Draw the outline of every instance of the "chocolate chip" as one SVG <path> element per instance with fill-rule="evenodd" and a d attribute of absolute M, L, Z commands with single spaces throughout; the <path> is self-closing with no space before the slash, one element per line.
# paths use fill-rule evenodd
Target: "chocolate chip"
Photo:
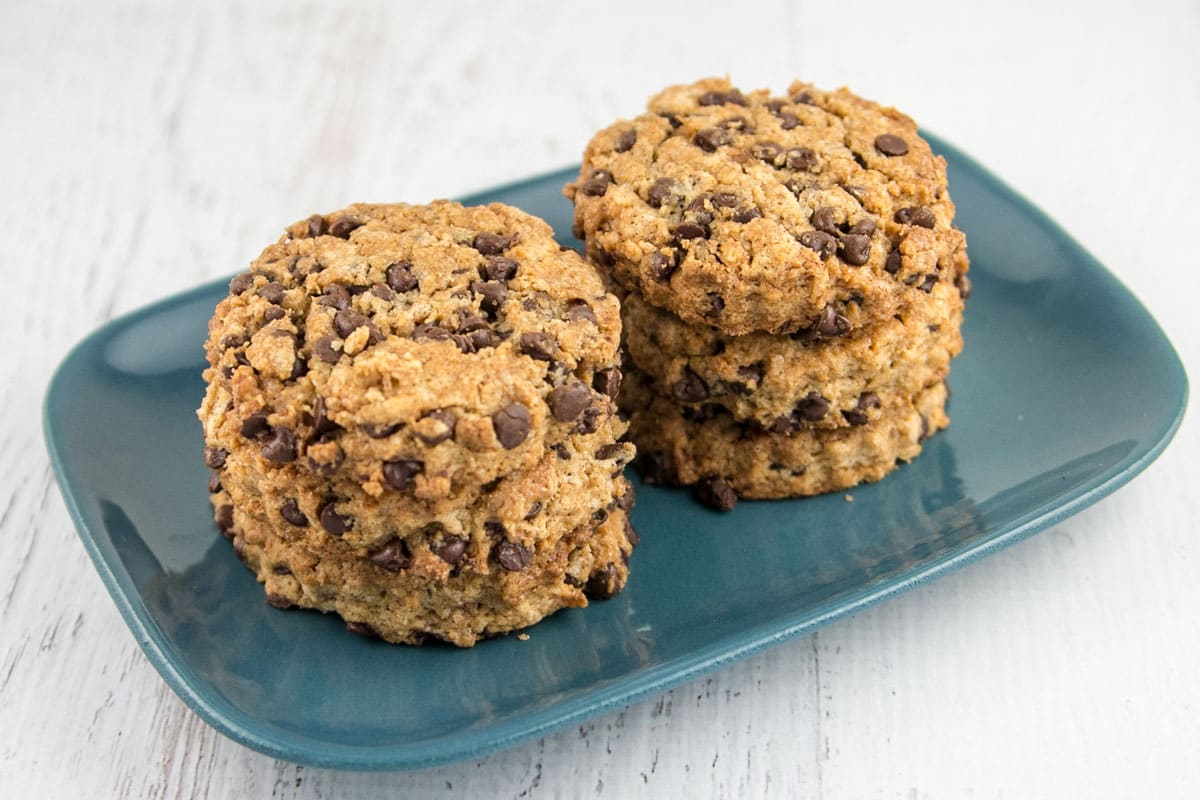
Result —
<path fill-rule="evenodd" d="M 423 461 L 407 459 L 397 459 L 383 462 L 382 472 L 385 483 L 391 488 L 397 491 L 404 492 L 411 490 L 414 485 L 416 476 L 422 473 L 424 466 Z"/>
<path fill-rule="evenodd" d="M 576 382 L 561 386 L 551 391 L 546 397 L 546 401 L 554 418 L 560 421 L 567 422 L 576 420 L 591 403 L 592 392 L 584 384 Z"/>
<path fill-rule="evenodd" d="M 343 338 L 350 336 L 354 331 L 360 327 L 366 326 L 370 321 L 366 315 L 350 310 L 341 310 L 336 313 L 333 324 L 338 335 Z"/>
<path fill-rule="evenodd" d="M 498 561 L 503 568 L 509 571 L 522 571 L 532 564 L 535 553 L 521 544 L 510 540 L 504 540 L 497 545 L 495 553 Z"/>
<path fill-rule="evenodd" d="M 497 257 L 488 258 L 484 267 L 484 275 L 488 280 L 497 281 L 507 281 L 514 277 L 518 269 L 518 262 L 509 258 L 501 257 Z"/>
<path fill-rule="evenodd" d="M 816 331 L 820 336 L 828 338 L 843 335 L 849 331 L 849 321 L 845 316 L 838 314 L 833 304 L 829 303 L 824 308 L 821 316 L 816 325 Z"/>
<path fill-rule="evenodd" d="M 651 278 L 660 281 L 666 281 L 675 270 L 676 266 L 674 259 L 658 251 L 656 251 L 650 255 L 648 263 L 648 271 Z"/>
<path fill-rule="evenodd" d="M 595 453 L 596 460 L 606 460 L 614 458 L 625 453 L 625 446 L 620 443 L 611 443 L 600 446 Z"/>
<path fill-rule="evenodd" d="M 479 352 L 484 349 L 495 346 L 497 340 L 493 332 L 489 330 L 474 330 L 464 334 L 455 334 L 451 337 L 462 352 L 467 354 Z"/>
<path fill-rule="evenodd" d="M 389 286 L 383 283 L 375 283 L 370 288 L 370 293 L 377 298 L 384 301 L 393 301 L 395 294 Z"/>
<path fill-rule="evenodd" d="M 594 170 L 589 179 L 581 184 L 579 188 L 581 193 L 587 196 L 601 196 L 605 194 L 609 186 L 613 181 L 613 177 L 611 173 L 606 170 Z"/>
<path fill-rule="evenodd" d="M 369 553 L 368 560 L 373 564 L 391 573 L 396 573 L 410 565 L 411 556 L 404 540 L 398 537 L 393 537 L 380 547 Z"/>
<path fill-rule="evenodd" d="M 809 188 L 809 185 L 802 181 L 796 178 L 791 178 L 785 180 L 783 185 L 798 198 L 805 190 Z"/>
<path fill-rule="evenodd" d="M 683 375 L 672 387 L 672 393 L 679 402 L 688 403 L 701 402 L 710 396 L 706 385 L 699 375 L 689 368 L 685 368 Z"/>
<path fill-rule="evenodd" d="M 597 323 L 595 315 L 591 307 L 585 300 L 579 299 L 572 299 L 567 302 L 567 318 L 572 321 L 585 320 L 597 325 Z"/>
<path fill-rule="evenodd" d="M 615 151 L 621 153 L 629 151 L 634 145 L 637 139 L 637 133 L 635 129 L 629 129 L 622 132 L 619 136 L 614 146 Z"/>
<path fill-rule="evenodd" d="M 283 610 L 292 608 L 294 605 L 291 600 L 284 595 L 276 593 L 267 592 L 265 596 L 267 604 L 275 608 Z"/>
<path fill-rule="evenodd" d="M 500 539 L 506 537 L 509 532 L 502 522 L 495 520 L 484 521 L 484 528 L 489 537 L 496 539 Z"/>
<path fill-rule="evenodd" d="M 954 282 L 955 287 L 959 290 L 960 296 L 964 301 L 971 295 L 972 287 L 972 282 L 966 274 L 960 274 L 955 277 Z"/>
<path fill-rule="evenodd" d="M 325 531 L 334 536 L 340 536 L 352 528 L 354 519 L 338 512 L 335 505 L 335 501 L 329 500 L 319 510 L 319 519 Z"/>
<path fill-rule="evenodd" d="M 342 354 L 341 350 L 334 347 L 334 343 L 338 339 L 331 335 L 325 335 L 320 337 L 313 342 L 313 353 L 321 360 L 327 363 L 334 364 L 339 360 Z"/>
<path fill-rule="evenodd" d="M 722 478 L 718 476 L 706 476 L 696 484 L 693 491 L 696 499 L 704 505 L 719 511 L 727 511 L 734 508 L 738 498 L 732 486 Z"/>
<path fill-rule="evenodd" d="M 518 341 L 518 351 L 536 360 L 551 362 L 556 348 L 556 341 L 551 335 L 540 332 L 523 332 Z"/>
<path fill-rule="evenodd" d="M 780 121 L 780 125 L 783 130 L 790 130 L 800 125 L 800 121 L 797 116 L 789 112 L 781 112 L 777 114 Z"/>
<path fill-rule="evenodd" d="M 759 218 L 763 216 L 762 212 L 756 207 L 750 207 L 746 208 L 741 208 L 735 211 L 732 217 L 733 221 L 742 224 L 747 223 L 754 219 Z"/>
<path fill-rule="evenodd" d="M 875 148 L 882 154 L 888 156 L 901 156 L 906 154 L 909 148 L 906 141 L 902 138 L 893 134 L 881 134 L 875 138 L 874 143 Z"/>
<path fill-rule="evenodd" d="M 725 93 L 714 91 L 709 91 L 701 94 L 697 101 L 700 106 L 711 106 L 722 105 L 727 102 Z"/>
<path fill-rule="evenodd" d="M 253 286 L 254 275 L 248 273 L 242 273 L 236 276 L 230 281 L 229 290 L 232 295 L 238 295 L 244 293 Z"/>
<path fill-rule="evenodd" d="M 640 542 L 640 537 L 627 517 L 624 521 L 624 532 L 627 540 L 632 547 L 636 547 Z M 621 502 L 623 510 L 628 511 L 633 506 L 632 498 L 633 494 L 632 489 L 623 496 L 622 495 Z M 628 506 L 624 505 L 625 499 L 629 497 Z"/>
<path fill-rule="evenodd" d="M 885 271 L 891 274 L 896 274 L 901 270 L 902 264 L 902 257 L 899 249 L 892 249 L 888 255 L 884 267 Z"/>
<path fill-rule="evenodd" d="M 302 512 L 296 500 L 289 498 L 283 502 L 279 510 L 281 517 L 290 524 L 297 527 L 306 527 L 310 524 L 307 516 Z"/>
<path fill-rule="evenodd" d="M 351 299 L 350 293 L 345 286 L 338 284 L 331 284 L 325 288 L 322 297 L 317 300 L 317 304 L 335 308 L 339 310 L 348 309 Z"/>
<path fill-rule="evenodd" d="M 711 201 L 716 207 L 731 208 L 736 207 L 739 203 L 739 198 L 735 193 L 724 191 L 711 194 Z"/>
<path fill-rule="evenodd" d="M 450 339 L 451 335 L 449 331 L 439 326 L 423 323 L 415 325 L 412 337 L 415 340 L 445 341 Z"/>
<path fill-rule="evenodd" d="M 278 306 L 270 306 L 264 311 L 263 316 L 265 322 L 271 322 L 282 318 L 286 316 L 286 311 Z"/>
<path fill-rule="evenodd" d="M 307 221 L 307 231 L 309 236 L 314 238 L 325 234 L 327 230 L 325 218 L 318 214 L 312 214 Z"/>
<path fill-rule="evenodd" d="M 618 395 L 622 379 L 622 373 L 620 369 L 616 367 L 610 367 L 596 371 L 593 376 L 592 386 L 596 391 L 615 399 Z"/>
<path fill-rule="evenodd" d="M 926 293 L 931 293 L 933 286 L 940 280 L 936 274 L 928 274 L 923 281 L 917 288 Z"/>
<path fill-rule="evenodd" d="M 756 384 L 761 384 L 765 374 L 765 369 L 763 363 L 757 363 L 749 365 L 739 366 L 737 370 L 738 376 L 744 380 Z"/>
<path fill-rule="evenodd" d="M 847 233 L 851 234 L 862 235 L 869 237 L 873 234 L 876 229 L 876 224 L 871 218 L 863 218 L 857 222 L 852 226 L 848 228 Z"/>
<path fill-rule="evenodd" d="M 272 573 L 276 575 L 288 575 L 292 574 L 292 570 L 290 566 L 285 563 L 280 563 L 272 566 Z"/>
<path fill-rule="evenodd" d="M 534 502 L 523 519 L 526 521 L 530 521 L 540 514 L 543 509 L 543 504 L 540 500 Z"/>
<path fill-rule="evenodd" d="M 869 258 L 871 249 L 871 241 L 869 236 L 860 234 L 847 234 L 842 237 L 839 250 L 839 256 L 848 264 L 855 266 L 860 266 L 866 263 Z"/>
<path fill-rule="evenodd" d="M 214 470 L 210 474 L 207 485 L 208 493 L 213 494 L 218 492 L 222 489 L 221 482 L 221 478 L 220 473 Z"/>
<path fill-rule="evenodd" d="M 336 237 L 344 239 L 348 239 L 352 232 L 363 225 L 364 223 L 347 215 L 333 220 L 329 226 L 329 234 Z"/>
<path fill-rule="evenodd" d="M 472 246 L 479 252 L 484 255 L 499 255 L 509 248 L 515 241 L 515 236 L 507 236 L 486 232 L 480 232 L 475 236 Z"/>
<path fill-rule="evenodd" d="M 585 593 L 589 599 L 599 601 L 608 600 L 617 595 L 623 587 L 620 572 L 615 564 L 609 564 L 590 575 L 584 588 Z"/>
<path fill-rule="evenodd" d="M 449 536 L 430 544 L 431 551 L 441 559 L 452 566 L 457 564 L 465 552 L 467 544 L 466 540 L 457 536 Z"/>
<path fill-rule="evenodd" d="M 671 200 L 680 193 L 680 186 L 677 180 L 669 178 L 658 178 L 650 187 L 647 194 L 647 201 L 653 208 L 659 208 L 665 203 Z"/>
<path fill-rule="evenodd" d="M 867 392 L 860 395 L 855 409 L 844 411 L 843 415 L 847 421 L 853 426 L 859 426 L 867 423 L 869 419 L 868 415 L 868 411 L 872 409 L 876 409 L 881 407 L 881 402 L 877 394 L 873 392 Z"/>
<path fill-rule="evenodd" d="M 563 443 L 558 443 L 551 448 L 557 455 L 559 459 L 565 461 L 571 459 L 571 454 Z"/>
<path fill-rule="evenodd" d="M 796 411 L 802 419 L 812 422 L 820 421 L 826 416 L 830 407 L 829 401 L 815 391 L 811 391 L 801 401 L 796 407 Z"/>
<path fill-rule="evenodd" d="M 930 423 L 926 416 L 923 413 L 920 417 L 921 426 L 918 438 L 918 442 L 922 442 L 932 434 Z"/>
<path fill-rule="evenodd" d="M 285 294 L 283 286 L 277 282 L 271 282 L 264 285 L 257 290 L 257 295 L 273 305 L 279 305 L 283 302 Z"/>
<path fill-rule="evenodd" d="M 659 115 L 666 119 L 672 128 L 672 129 L 676 129 L 680 127 L 682 123 L 677 116 L 669 112 L 665 113 L 660 112 Z"/>
<path fill-rule="evenodd" d="M 265 414 L 260 413 L 258 414 L 251 414 L 244 419 L 240 430 L 242 436 L 249 439 L 256 439 L 268 433 L 271 427 Z"/>
<path fill-rule="evenodd" d="M 895 221 L 904 224 L 910 224 L 931 229 L 936 225 L 936 218 L 932 209 L 925 207 L 906 207 L 897 211 L 895 215 Z"/>
<path fill-rule="evenodd" d="M 349 620 L 345 620 L 345 629 L 351 633 L 361 637 L 370 639 L 381 638 L 378 633 L 372 626 L 365 622 Z M 418 636 L 423 635 L 418 632 Z"/>
<path fill-rule="evenodd" d="M 753 133 L 753 126 L 743 117 L 739 116 L 735 116 L 722 120 L 719 124 L 720 127 L 727 130 L 734 130 L 743 131 L 749 133 Z"/>
<path fill-rule="evenodd" d="M 798 238 L 800 244 L 816 252 L 823 261 L 837 250 L 837 240 L 833 235 L 817 230 L 802 232 Z"/>
<path fill-rule="evenodd" d="M 706 128 L 696 133 L 691 141 L 699 147 L 707 152 L 714 152 L 721 146 L 727 145 L 732 141 L 732 137 L 728 131 L 722 128 Z"/>
<path fill-rule="evenodd" d="M 228 504 L 223 504 L 216 509 L 215 516 L 215 521 L 218 528 L 223 534 L 227 534 L 232 530 L 234 523 L 234 509 L 232 505 Z"/>
<path fill-rule="evenodd" d="M 718 316 L 724 311 L 725 305 L 725 299 L 718 293 L 709 292 L 706 296 L 710 307 L 704 312 L 703 316 L 707 318 L 714 318 Z"/>
<path fill-rule="evenodd" d="M 773 164 L 783 153 L 783 148 L 775 142 L 771 141 L 761 141 L 753 144 L 750 149 L 751 155 L 763 161 Z"/>
<path fill-rule="evenodd" d="M 220 469 L 224 467 L 229 451 L 223 448 L 210 446 L 205 448 L 204 455 L 205 464 L 211 469 Z"/>
<path fill-rule="evenodd" d="M 714 217 L 709 208 L 709 204 L 713 202 L 713 195 L 709 193 L 701 193 L 694 198 L 686 207 L 688 214 L 688 220 L 699 225 L 706 225 L 712 222 Z"/>
<path fill-rule="evenodd" d="M 573 430 L 577 433 L 585 435 L 590 435 L 596 431 L 601 415 L 601 411 L 597 406 L 593 405 L 585 409 L 581 418 Z"/>
<path fill-rule="evenodd" d="M 381 425 L 366 423 L 361 423 L 357 426 L 364 434 L 370 438 L 377 439 L 383 439 L 389 437 L 403 428 L 403 423 L 398 423 Z"/>
<path fill-rule="evenodd" d="M 823 206 L 813 211 L 810 221 L 815 229 L 834 235 L 838 233 L 835 217 L 836 212 L 835 209 L 829 206 Z"/>
<path fill-rule="evenodd" d="M 512 449 L 524 442 L 531 428 L 531 416 L 528 408 L 519 403 L 512 403 L 493 414 L 491 418 L 495 434 L 504 449 Z"/>
<path fill-rule="evenodd" d="M 296 447 L 296 438 L 294 433 L 289 427 L 281 425 L 273 428 L 267 439 L 260 449 L 262 457 L 273 464 L 285 464 L 293 461 L 297 458 Z"/>
<path fill-rule="evenodd" d="M 446 408 L 430 412 L 422 417 L 432 419 L 440 423 L 443 429 L 430 435 L 417 433 L 417 437 L 426 444 L 432 446 L 453 438 L 456 429 L 457 419 L 454 413 Z"/>
<path fill-rule="evenodd" d="M 472 290 L 481 295 L 480 308 L 490 314 L 495 314 L 503 305 L 507 297 L 508 290 L 504 283 L 497 281 L 487 281 L 485 282 L 473 282 L 471 286 Z"/>
<path fill-rule="evenodd" d="M 794 170 L 808 170 L 816 164 L 816 155 L 813 150 L 805 147 L 788 149 L 785 163 L 788 168 Z"/>
<path fill-rule="evenodd" d="M 793 103 L 811 105 L 815 105 L 814 99 L 810 92 L 806 91 L 802 91 L 791 98 Z"/>
<path fill-rule="evenodd" d="M 705 226 L 692 222 L 681 222 L 672 228 L 671 231 L 675 238 L 682 241 L 701 238 L 705 239 L 708 238 L 709 232 Z"/>
<path fill-rule="evenodd" d="M 418 288 L 418 281 L 412 271 L 412 265 L 408 262 L 396 262 L 387 267 L 386 274 L 386 282 L 391 289 L 399 293 L 406 293 Z"/>

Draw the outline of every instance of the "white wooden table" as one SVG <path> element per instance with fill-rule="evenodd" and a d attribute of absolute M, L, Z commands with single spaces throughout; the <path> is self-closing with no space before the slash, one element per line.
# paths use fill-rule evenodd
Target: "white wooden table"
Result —
<path fill-rule="evenodd" d="M 982 161 L 1055 218 L 1128 285 L 1157 317 L 1194 377 L 1200 374 L 1200 245 L 1200 5 L 1187 1 L 1128 4 L 1009 2 L 983 9 L 969 3 L 765 3 L 739 11 L 730 3 L 527 4 L 372 4 L 79 2 L 67 7 L 33 0 L 0 1 L 0 217 L 3 221 L 0 424 L 0 797 L 659 797 L 1194 797 L 1200 790 L 1200 497 L 1200 426 L 1195 407 L 1166 454 L 1128 487 L 1047 532 L 912 593 L 661 696 L 486 759 L 413 773 L 351 774 L 298 767 L 251 752 L 210 730 L 171 693 L 139 651 L 89 563 L 51 478 L 39 428 L 40 403 L 49 375 L 68 347 L 99 323 L 183 288 L 239 269 L 290 220 L 357 200 L 419 200 L 453 195 L 572 163 L 593 129 L 638 108 L 661 85 L 727 71 L 742 85 L 784 87 L 793 76 L 893 103 Z"/>

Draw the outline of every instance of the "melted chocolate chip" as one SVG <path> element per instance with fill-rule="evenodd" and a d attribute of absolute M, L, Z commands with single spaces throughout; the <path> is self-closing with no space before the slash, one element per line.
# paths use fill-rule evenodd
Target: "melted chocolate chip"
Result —
<path fill-rule="evenodd" d="M 936 218 L 931 208 L 915 206 L 902 208 L 895 213 L 895 221 L 904 224 L 909 224 L 931 229 L 936 225 Z"/>
<path fill-rule="evenodd" d="M 693 492 L 696 499 L 704 505 L 719 511 L 728 511 L 734 508 L 737 502 L 737 495 L 731 485 L 719 476 L 705 476 L 695 486 Z"/>
<path fill-rule="evenodd" d="M 290 524 L 297 527 L 307 527 L 309 524 L 309 519 L 300 508 L 296 500 L 289 498 L 283 502 L 279 510 L 281 517 Z"/>
<path fill-rule="evenodd" d="M 490 255 L 494 256 L 499 255 L 512 246 L 515 241 L 515 237 L 496 234 L 488 232 L 480 232 L 475 236 L 472 246 L 483 255 Z"/>
<path fill-rule="evenodd" d="M 403 569 L 408 567 L 411 562 L 411 556 L 404 540 L 398 537 L 393 537 L 384 544 L 368 554 L 368 560 L 373 564 L 391 573 L 396 573 Z"/>
<path fill-rule="evenodd" d="M 262 437 L 270 431 L 271 427 L 268 422 L 267 414 L 261 413 L 248 415 L 243 421 L 240 431 L 241 436 L 250 439 L 256 439 Z"/>
<path fill-rule="evenodd" d="M 513 403 L 496 412 L 491 416 L 494 433 L 504 449 L 512 449 L 524 442 L 531 428 L 531 416 L 528 408 L 519 403 Z"/>
<path fill-rule="evenodd" d="M 325 503 L 319 511 L 319 519 L 324 530 L 331 535 L 340 536 L 352 528 L 353 524 L 353 518 L 338 512 L 335 505 L 335 501 L 330 501 Z"/>
<path fill-rule="evenodd" d="M 293 461 L 297 458 L 296 447 L 296 438 L 294 432 L 286 426 L 279 425 L 273 428 L 270 435 L 260 449 L 262 457 L 274 464 L 285 464 Z"/>
<path fill-rule="evenodd" d="M 472 290 L 481 296 L 480 309 L 492 316 L 502 307 L 507 297 L 508 291 L 506 285 L 499 281 L 487 281 L 485 282 L 473 282 L 471 286 Z"/>
<path fill-rule="evenodd" d="M 852 266 L 860 266 L 866 263 L 869 258 L 871 249 L 871 241 L 869 236 L 860 234 L 845 234 L 841 240 L 838 254 L 844 262 Z"/>
<path fill-rule="evenodd" d="M 456 429 L 457 419 L 454 413 L 447 409 L 433 411 L 425 415 L 422 419 L 429 418 L 441 423 L 443 429 L 431 435 L 420 433 L 415 434 L 426 444 L 432 446 L 453 438 Z"/>
<path fill-rule="evenodd" d="M 835 218 L 835 209 L 828 206 L 824 206 L 814 210 L 810 218 L 811 223 L 815 229 L 834 235 L 838 234 L 838 230 Z"/>
<path fill-rule="evenodd" d="M 871 218 L 863 218 L 845 231 L 850 234 L 861 235 L 869 237 L 873 234 L 876 229 L 876 224 Z"/>
<path fill-rule="evenodd" d="M 829 401 L 815 391 L 811 391 L 801 401 L 796 407 L 796 411 L 801 419 L 812 422 L 820 421 L 826 416 L 830 407 Z"/>
<path fill-rule="evenodd" d="M 594 372 L 592 384 L 595 390 L 615 399 L 618 395 L 622 379 L 622 373 L 620 369 L 616 367 L 610 367 Z"/>
<path fill-rule="evenodd" d="M 445 562 L 453 566 L 457 564 L 465 552 L 467 545 L 467 540 L 457 536 L 447 536 L 431 544 L 430 548 L 432 552 Z"/>
<path fill-rule="evenodd" d="M 554 418 L 560 421 L 569 422 L 578 419 L 591 402 L 592 393 L 584 384 L 576 382 L 561 386 L 551 391 L 546 397 L 546 401 Z"/>
<path fill-rule="evenodd" d="M 382 466 L 382 472 L 385 483 L 391 488 L 397 491 L 404 492 L 410 491 L 413 487 L 415 482 L 415 477 L 423 471 L 424 465 L 422 461 L 407 459 L 396 459 L 398 460 L 385 461 Z"/>
<path fill-rule="evenodd" d="M 394 291 L 400 293 L 406 293 L 418 288 L 419 284 L 418 280 L 413 273 L 411 263 L 405 262 L 397 262 L 390 265 L 386 271 L 386 283 Z"/>
<path fill-rule="evenodd" d="M 584 588 L 585 593 L 590 600 L 602 601 L 610 599 L 620 592 L 623 587 L 620 572 L 615 564 L 610 563 L 603 568 L 591 574 Z"/>
<path fill-rule="evenodd" d="M 816 252 L 822 260 L 825 260 L 837 250 L 837 240 L 833 235 L 817 230 L 802 232 L 798 238 L 800 244 Z"/>
<path fill-rule="evenodd" d="M 672 393 L 679 402 L 688 403 L 701 402 L 709 397 L 709 390 L 699 375 L 689 368 L 685 368 L 683 375 L 672 387 Z"/>
<path fill-rule="evenodd" d="M 228 451 L 222 447 L 205 447 L 204 456 L 204 463 L 211 469 L 220 469 L 224 467 L 228 455 Z"/>
<path fill-rule="evenodd" d="M 508 540 L 504 540 L 496 546 L 496 557 L 501 566 L 508 571 L 522 571 L 532 564 L 534 557 L 534 552 L 519 543 Z"/>
<path fill-rule="evenodd" d="M 874 143 L 875 148 L 882 154 L 888 156 L 901 156 L 906 154 L 909 148 L 907 142 L 902 138 L 893 134 L 881 134 L 875 138 Z"/>

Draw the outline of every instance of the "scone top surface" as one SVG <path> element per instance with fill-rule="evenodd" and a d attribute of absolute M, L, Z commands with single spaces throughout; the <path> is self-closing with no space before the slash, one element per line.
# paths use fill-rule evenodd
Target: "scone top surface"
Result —
<path fill-rule="evenodd" d="M 572 251 L 560 249 L 546 223 L 507 206 L 465 207 L 446 200 L 423 206 L 362 204 L 296 223 L 231 283 L 230 295 L 217 306 L 207 343 L 209 394 L 201 411 L 209 446 L 238 451 L 266 473 L 273 467 L 355 483 L 370 496 L 399 491 L 432 501 L 535 462 L 555 442 L 593 428 L 612 415 L 612 401 L 604 392 L 616 374 L 620 331 L 618 304 L 594 270 Z"/>
<path fill-rule="evenodd" d="M 566 188 L 575 205 L 575 227 L 592 260 L 610 271 L 617 282 L 688 322 L 715 326 L 734 336 L 756 331 L 836 336 L 862 324 L 887 318 L 906 304 L 922 301 L 936 281 L 958 282 L 966 267 L 964 236 L 951 225 L 955 209 L 946 191 L 945 160 L 933 154 L 909 117 L 842 91 L 825 92 L 803 83 L 792 83 L 786 96 L 772 96 L 767 89 L 742 94 L 725 79 L 707 79 L 691 85 L 670 87 L 650 99 L 647 112 L 630 121 L 619 121 L 597 134 L 587 147 L 578 181 Z"/>

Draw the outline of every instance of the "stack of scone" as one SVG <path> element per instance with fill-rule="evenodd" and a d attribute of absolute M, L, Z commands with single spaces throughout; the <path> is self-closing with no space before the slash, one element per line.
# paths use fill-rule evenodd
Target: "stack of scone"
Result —
<path fill-rule="evenodd" d="M 502 205 L 473 208 L 443 201 L 426 206 L 358 205 L 296 223 L 231 284 L 210 325 L 206 395 L 200 410 L 217 524 L 263 584 L 271 605 L 315 608 L 340 614 L 352 630 L 415 644 L 431 637 L 468 647 L 478 639 L 527 626 L 558 609 L 612 596 L 623 587 L 635 535 L 627 520 L 633 492 L 621 472 L 634 453 L 613 402 L 620 382 L 620 308 L 598 274 L 573 251 L 560 249 L 544 222 Z"/>
<path fill-rule="evenodd" d="M 826 492 L 877 479 L 920 452 L 923 439 L 949 423 L 944 410 L 949 362 L 960 350 L 963 301 L 969 291 L 965 238 L 953 225 L 954 207 L 947 191 L 945 161 L 933 154 L 908 117 L 843 91 L 826 92 L 795 82 L 784 97 L 762 90 L 744 94 L 722 79 L 667 89 L 650 100 L 646 114 L 605 128 L 588 145 L 578 181 L 565 190 L 575 204 L 575 235 L 585 241 L 588 259 L 608 274 L 620 293 L 629 361 L 620 403 L 630 416 L 629 438 L 639 447 L 638 463 L 647 481 L 696 485 L 699 498 L 719 508 L 730 508 L 738 497 L 773 498 Z"/>

